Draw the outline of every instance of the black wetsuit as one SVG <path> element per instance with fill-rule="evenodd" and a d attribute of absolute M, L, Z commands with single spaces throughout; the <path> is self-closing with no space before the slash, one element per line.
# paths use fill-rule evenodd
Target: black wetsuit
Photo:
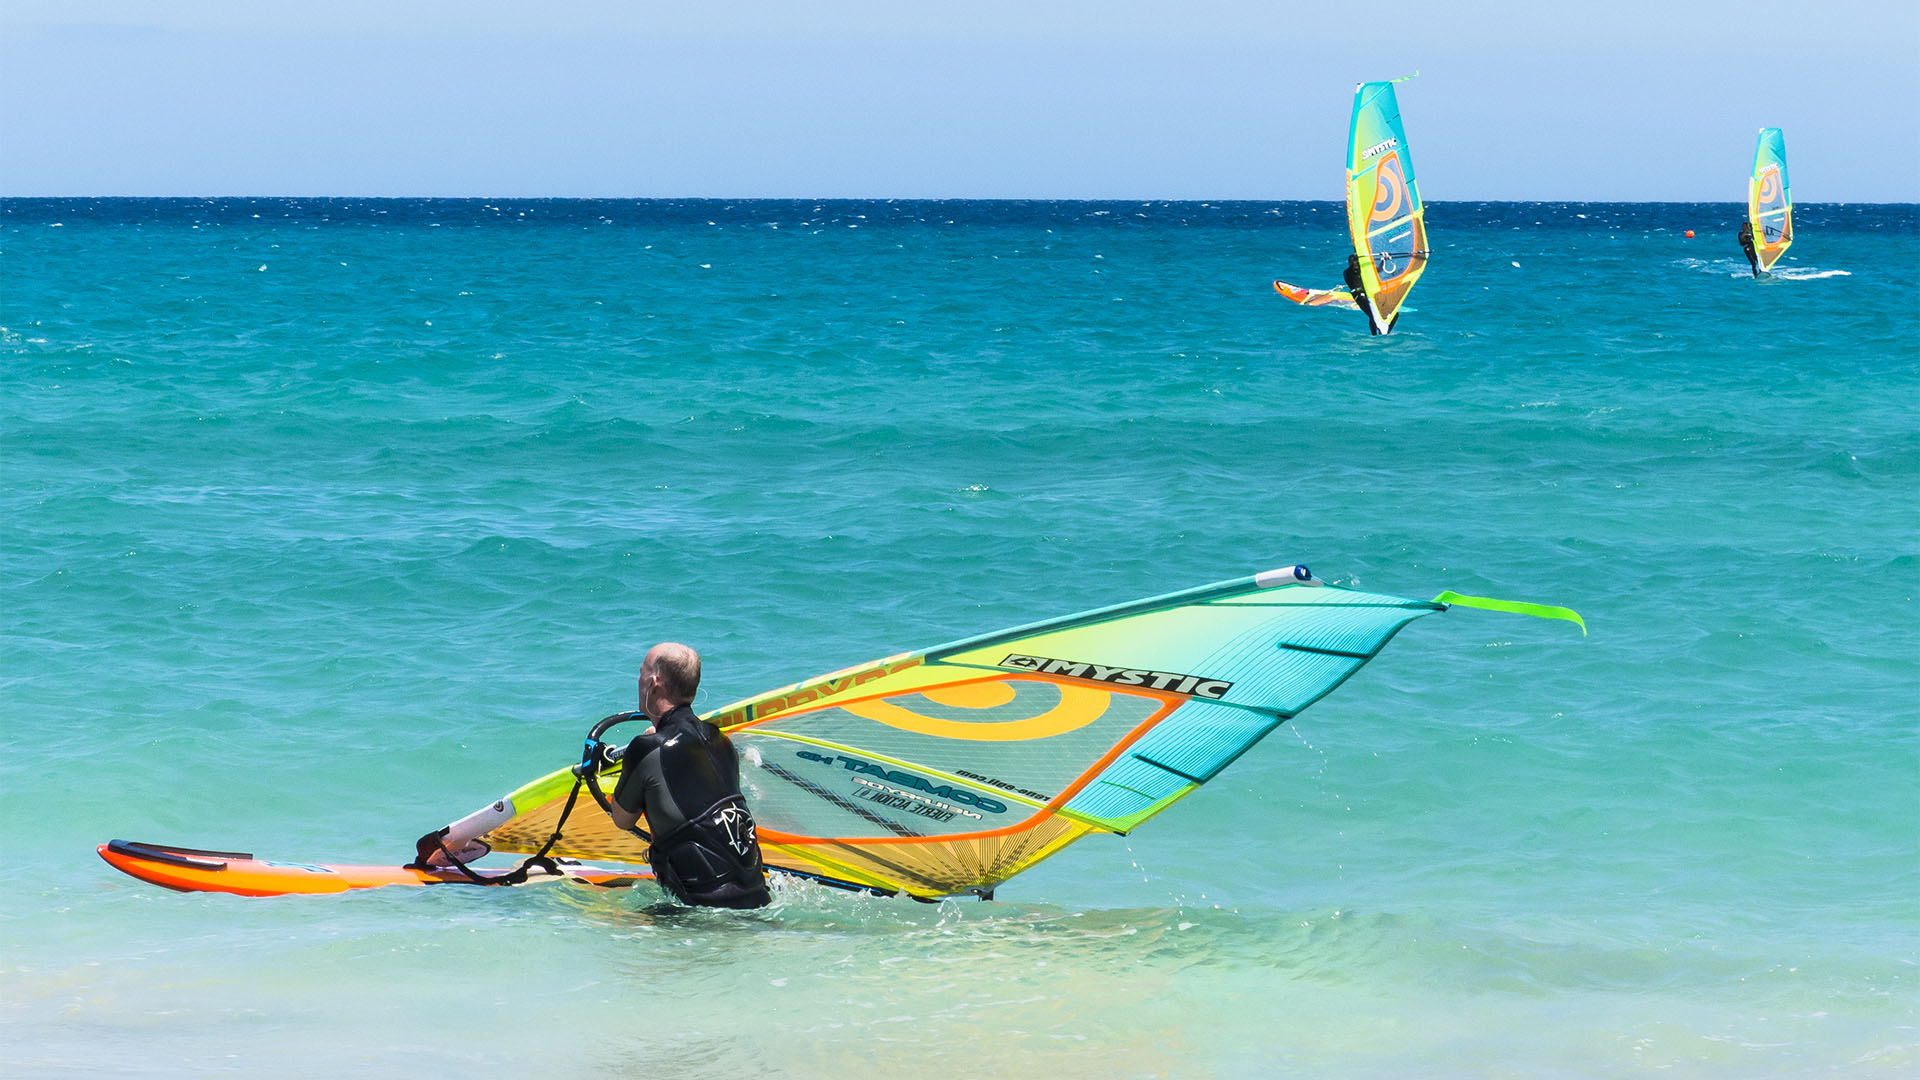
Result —
<path fill-rule="evenodd" d="M 1359 256 L 1355 254 L 1349 256 L 1348 265 L 1343 276 L 1345 284 L 1356 303 L 1367 318 L 1371 335 L 1377 335 L 1381 332 L 1375 323 L 1370 302 L 1365 291 L 1363 279 L 1361 274 Z"/>
<path fill-rule="evenodd" d="M 1760 273 L 1754 242 L 1753 230 L 1750 222 L 1744 222 L 1741 227 L 1738 236 L 1740 243 L 1753 271 L 1753 275 L 1757 278 Z"/>
<path fill-rule="evenodd" d="M 753 821 L 739 790 L 739 761 L 730 740 L 715 726 L 699 719 L 689 707 L 679 704 L 656 721 L 654 731 L 633 738 L 622 759 L 622 774 L 612 798 L 626 811 L 644 815 L 653 845 L 648 858 L 659 883 L 683 904 L 757 909 L 770 901 Z"/>

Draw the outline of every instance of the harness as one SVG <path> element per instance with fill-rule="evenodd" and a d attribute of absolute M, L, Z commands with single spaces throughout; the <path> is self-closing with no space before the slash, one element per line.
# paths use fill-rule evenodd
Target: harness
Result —
<path fill-rule="evenodd" d="M 727 795 L 670 832 L 654 840 L 650 861 L 657 880 L 682 900 L 712 900 L 725 895 L 737 896 L 766 889 L 750 812 L 742 795 Z M 701 864 L 690 878 L 681 865 L 689 861 Z"/>

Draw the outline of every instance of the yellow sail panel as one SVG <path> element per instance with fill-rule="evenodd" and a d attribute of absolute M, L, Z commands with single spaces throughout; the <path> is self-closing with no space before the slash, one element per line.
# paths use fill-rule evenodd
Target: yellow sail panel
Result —
<path fill-rule="evenodd" d="M 971 892 L 990 892 L 993 887 L 1063 848 L 1092 830 L 1082 824 L 1048 813 L 1001 831 L 949 838 L 889 839 L 865 838 L 816 838 L 792 836 L 763 825 L 759 830 L 763 856 L 770 867 L 812 877 L 891 892 L 902 891 L 929 898 Z"/>
<path fill-rule="evenodd" d="M 583 792 L 574 808 L 567 817 L 563 834 L 549 852 L 551 856 L 616 861 L 640 864 L 649 860 L 649 844 L 637 836 L 619 829 Z M 539 851 L 553 833 L 566 802 L 564 790 L 560 797 L 527 805 L 516 817 L 486 834 L 483 838 L 494 850 L 527 854 Z M 617 779 L 617 772 L 612 772 L 602 781 L 609 791 Z"/>

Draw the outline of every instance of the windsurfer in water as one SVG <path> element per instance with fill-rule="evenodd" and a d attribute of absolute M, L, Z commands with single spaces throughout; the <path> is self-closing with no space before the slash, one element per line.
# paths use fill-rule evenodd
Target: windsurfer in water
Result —
<path fill-rule="evenodd" d="M 1745 254 L 1749 261 L 1754 277 L 1757 278 L 1760 274 L 1754 243 L 1754 236 L 1751 221 L 1742 222 L 1738 235 L 1738 239 Z"/>
<path fill-rule="evenodd" d="M 1375 335 L 1379 333 L 1373 317 L 1371 305 L 1365 290 L 1361 273 L 1359 255 L 1350 253 L 1343 279 L 1353 299 L 1367 319 L 1371 333 Z"/>
<path fill-rule="evenodd" d="M 1360 258 L 1357 254 L 1350 254 L 1347 267 L 1343 275 L 1344 281 L 1353 299 L 1367 319 L 1371 335 L 1377 336 L 1382 333 L 1374 318 L 1371 304 L 1366 293 L 1360 267 Z M 1388 326 L 1389 333 L 1399 317 L 1397 311 Z"/>
<path fill-rule="evenodd" d="M 699 654 L 685 644 L 660 643 L 646 653 L 639 674 L 639 710 L 654 722 L 650 729 L 631 741 L 622 758 L 622 772 L 608 812 L 621 829 L 633 829 L 643 817 L 651 831 L 649 861 L 659 883 L 682 904 L 755 909 L 771 901 L 753 820 L 740 791 L 738 756 L 729 739 L 714 725 L 700 719 L 690 707 L 701 678 Z"/>

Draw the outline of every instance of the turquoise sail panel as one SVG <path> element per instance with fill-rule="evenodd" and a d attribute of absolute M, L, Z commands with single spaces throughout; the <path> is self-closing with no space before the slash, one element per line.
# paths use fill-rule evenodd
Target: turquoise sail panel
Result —
<path fill-rule="evenodd" d="M 1192 698 L 1153 727 L 1063 806 L 1064 813 L 1124 832 L 1219 773 L 1279 725 L 1336 688 L 1381 650 L 1408 622 L 1444 608 L 1443 604 L 1322 586 L 1237 596 L 1205 605 L 1211 608 L 1231 607 L 1251 621 L 1196 664 L 1194 669 L 1231 686 L 1216 698 Z"/>
<path fill-rule="evenodd" d="M 1410 186 L 1416 182 L 1416 176 L 1392 80 L 1361 83 L 1356 89 L 1350 124 L 1348 172 L 1350 176 L 1364 173 L 1375 160 L 1390 152 L 1398 152 L 1400 174 Z M 1411 214 L 1418 206 L 1417 200 L 1404 211 Z"/>

